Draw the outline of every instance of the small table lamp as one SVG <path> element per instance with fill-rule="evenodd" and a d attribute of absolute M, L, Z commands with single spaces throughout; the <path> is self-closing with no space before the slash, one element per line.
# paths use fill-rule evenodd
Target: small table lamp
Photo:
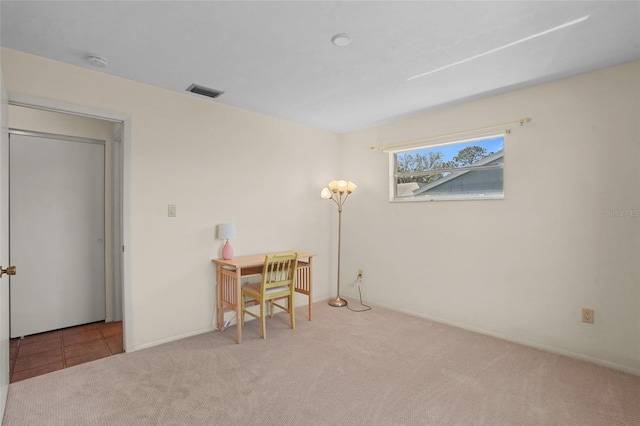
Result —
<path fill-rule="evenodd" d="M 233 249 L 228 240 L 235 237 L 235 224 L 219 224 L 218 227 L 218 239 L 222 239 L 226 240 L 225 244 L 222 250 L 222 255 L 223 259 L 228 260 L 233 259 Z"/>

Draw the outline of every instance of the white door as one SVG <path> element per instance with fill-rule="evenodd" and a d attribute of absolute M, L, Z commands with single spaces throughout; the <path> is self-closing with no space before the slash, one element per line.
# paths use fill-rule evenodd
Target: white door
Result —
<path fill-rule="evenodd" d="M 0 221 L 0 265 L 4 267 L 8 266 L 9 256 L 8 231 L 9 226 L 8 207 L 8 129 L 8 98 L 0 69 L 0 91 L 1 95 L 0 110 Z M 0 279 L 0 419 L 4 414 L 8 390 L 9 378 L 9 289 L 10 279 L 7 275 Z"/>
<path fill-rule="evenodd" d="M 63 136 L 11 131 L 9 138 L 9 173 L 10 255 L 12 264 L 20 265 L 20 273 L 12 278 L 10 297 L 11 311 L 10 336 L 18 337 L 105 319 L 104 172 L 104 142 Z"/>

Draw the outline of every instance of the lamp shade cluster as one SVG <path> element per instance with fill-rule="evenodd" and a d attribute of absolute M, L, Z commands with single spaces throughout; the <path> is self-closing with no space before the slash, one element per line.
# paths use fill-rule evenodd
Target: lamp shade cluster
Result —
<path fill-rule="evenodd" d="M 325 199 L 331 199 L 333 194 L 338 194 L 342 195 L 346 193 L 347 195 L 352 193 L 356 189 L 357 185 L 352 182 L 345 180 L 332 180 L 328 185 L 328 187 L 323 188 L 321 192 L 321 197 Z"/>

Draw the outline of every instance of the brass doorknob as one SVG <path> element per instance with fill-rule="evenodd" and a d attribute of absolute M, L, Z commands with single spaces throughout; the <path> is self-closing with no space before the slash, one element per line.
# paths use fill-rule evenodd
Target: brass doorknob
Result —
<path fill-rule="evenodd" d="M 16 266 L 10 266 L 6 268 L 2 268 L 0 265 L 0 277 L 4 276 L 2 275 L 4 274 L 9 275 L 11 276 L 16 275 Z"/>

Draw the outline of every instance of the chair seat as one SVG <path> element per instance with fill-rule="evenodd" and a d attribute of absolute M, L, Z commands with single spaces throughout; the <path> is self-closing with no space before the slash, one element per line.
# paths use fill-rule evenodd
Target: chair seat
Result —
<path fill-rule="evenodd" d="M 256 295 L 260 294 L 261 283 L 250 283 L 252 284 L 247 284 L 242 287 L 242 290 L 247 293 L 251 293 Z M 273 287 L 266 290 L 265 293 L 267 295 L 280 292 L 285 292 L 288 290 L 288 286 L 279 286 L 277 287 Z"/>

